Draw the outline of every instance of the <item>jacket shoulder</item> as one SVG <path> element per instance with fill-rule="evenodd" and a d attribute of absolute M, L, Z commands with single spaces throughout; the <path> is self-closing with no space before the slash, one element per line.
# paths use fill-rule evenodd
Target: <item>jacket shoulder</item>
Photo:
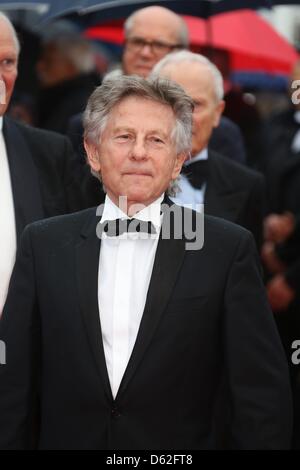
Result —
<path fill-rule="evenodd" d="M 224 156 L 217 152 L 209 150 L 209 157 L 215 166 L 222 170 L 222 172 L 225 172 L 233 178 L 240 179 L 255 183 L 256 182 L 263 182 L 264 178 L 261 173 L 255 170 L 249 168 L 244 165 L 237 162 Z"/>
<path fill-rule="evenodd" d="M 51 244 L 77 238 L 84 226 L 89 222 L 90 222 L 96 226 L 96 215 L 97 207 L 93 207 L 85 210 L 69 214 L 52 217 L 34 222 L 30 224 L 25 228 L 24 232 L 30 233 L 32 240 L 46 242 Z"/>
<path fill-rule="evenodd" d="M 204 228 L 206 237 L 215 238 L 215 237 L 220 238 L 229 242 L 236 240 L 240 240 L 241 236 L 243 238 L 248 237 L 252 238 L 253 237 L 250 231 L 240 225 L 234 223 L 219 217 L 212 216 L 208 215 L 204 215 Z"/>
<path fill-rule="evenodd" d="M 53 131 L 37 128 L 21 123 L 13 121 L 9 121 L 13 123 L 16 127 L 22 134 L 27 141 L 31 141 L 35 143 L 44 143 L 44 145 L 48 143 L 59 145 L 65 145 L 66 141 L 69 140 L 65 136 Z"/>

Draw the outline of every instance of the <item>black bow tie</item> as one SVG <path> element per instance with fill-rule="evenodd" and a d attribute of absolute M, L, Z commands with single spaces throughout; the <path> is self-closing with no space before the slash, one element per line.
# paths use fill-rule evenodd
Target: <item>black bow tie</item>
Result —
<path fill-rule="evenodd" d="M 200 189 L 205 182 L 207 182 L 207 181 L 209 170 L 208 160 L 206 159 L 204 160 L 200 160 L 193 162 L 189 163 L 189 164 L 182 167 L 182 174 L 186 175 L 187 176 L 189 181 L 192 185 L 195 188 Z"/>
<path fill-rule="evenodd" d="M 131 219 L 121 219 L 109 220 L 105 221 L 101 224 L 103 232 L 109 237 L 119 236 L 125 233 L 141 233 L 156 234 L 156 229 L 151 221 L 145 221 L 133 218 Z"/>

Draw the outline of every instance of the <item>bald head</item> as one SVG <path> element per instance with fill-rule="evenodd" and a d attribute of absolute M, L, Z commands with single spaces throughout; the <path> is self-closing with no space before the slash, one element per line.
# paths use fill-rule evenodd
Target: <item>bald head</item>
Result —
<path fill-rule="evenodd" d="M 127 20 L 124 25 L 126 42 L 123 58 L 123 69 L 125 74 L 137 74 L 145 77 L 149 75 L 154 65 L 163 57 L 171 51 L 188 47 L 188 30 L 186 25 L 182 18 L 170 10 L 159 6 L 151 6 L 139 10 L 132 14 Z"/>
<path fill-rule="evenodd" d="M 220 120 L 225 104 L 223 100 L 223 86 L 221 73 L 218 70 L 206 57 L 187 51 L 180 51 L 168 55 L 155 66 L 153 71 L 153 75 L 158 75 L 174 81 L 178 83 L 192 99 L 194 103 L 193 124 L 192 155 L 193 157 L 200 153 L 208 145 L 213 129 L 219 125 Z"/>
<path fill-rule="evenodd" d="M 181 17 L 169 9 L 159 6 L 149 6 L 133 13 L 126 21 L 124 25 L 125 37 L 127 37 L 132 31 L 136 24 L 142 23 L 150 25 L 146 28 L 150 30 L 153 24 L 159 24 L 161 28 L 165 29 L 166 28 L 174 41 L 186 48 L 189 46 L 189 37 L 187 25 Z"/>

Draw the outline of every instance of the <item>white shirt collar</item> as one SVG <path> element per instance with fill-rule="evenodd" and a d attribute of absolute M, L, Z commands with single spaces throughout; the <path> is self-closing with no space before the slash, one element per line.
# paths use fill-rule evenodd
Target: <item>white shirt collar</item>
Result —
<path fill-rule="evenodd" d="M 2 132 L 3 128 L 3 116 L 0 116 L 0 132 Z"/>
<path fill-rule="evenodd" d="M 208 151 L 207 147 L 206 147 L 194 157 L 191 157 L 189 160 L 185 161 L 184 165 L 187 166 L 192 163 L 196 161 L 203 160 L 207 160 L 208 158 Z"/>
<path fill-rule="evenodd" d="M 164 193 L 159 198 L 149 205 L 134 215 L 134 218 L 145 221 L 151 221 L 156 229 L 160 229 L 161 225 L 161 204 L 164 198 Z M 106 195 L 104 206 L 104 208 L 101 219 L 101 223 L 108 220 L 123 219 L 129 219 L 128 215 L 112 202 L 108 195 Z"/>

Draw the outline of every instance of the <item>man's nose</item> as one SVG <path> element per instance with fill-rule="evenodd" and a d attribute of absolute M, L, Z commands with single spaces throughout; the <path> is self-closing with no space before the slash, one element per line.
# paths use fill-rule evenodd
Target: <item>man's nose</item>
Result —
<path fill-rule="evenodd" d="M 145 57 L 151 57 L 153 56 L 153 52 L 152 47 L 150 44 L 145 43 L 141 49 L 140 52 L 141 55 Z"/>
<path fill-rule="evenodd" d="M 144 139 L 140 138 L 142 139 L 136 139 L 133 145 L 131 154 L 132 158 L 140 160 L 142 159 L 146 159 L 147 157 L 147 152 L 146 145 Z"/>

